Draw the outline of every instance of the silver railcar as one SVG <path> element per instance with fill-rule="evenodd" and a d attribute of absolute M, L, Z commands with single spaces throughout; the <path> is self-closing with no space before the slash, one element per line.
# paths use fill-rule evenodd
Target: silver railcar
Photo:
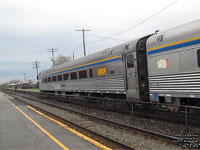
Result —
<path fill-rule="evenodd" d="M 148 66 L 148 70 L 149 78 L 148 76 L 149 86 L 150 100 L 153 101 L 167 103 L 174 103 L 178 105 L 187 103 L 189 104 L 200 105 L 199 97 L 200 99 L 200 20 L 192 22 L 152 35 L 147 42 Z"/>
<path fill-rule="evenodd" d="M 40 73 L 40 91 L 54 92 L 95 94 L 115 96 L 113 95 L 123 96 L 127 99 L 134 100 L 149 101 L 161 103 L 170 103 L 180 105 L 180 104 L 199 105 L 200 91 L 200 20 L 199 20 L 183 25 L 161 32 L 149 35 L 96 53 L 87 56 L 61 65 L 53 67 L 50 69 Z"/>
<path fill-rule="evenodd" d="M 128 99 L 141 100 L 148 100 L 147 63 L 146 54 L 146 41 L 149 36 L 147 36 L 126 43 L 115 47 L 104 50 L 70 62 L 57 66 L 51 68 L 51 69 L 44 71 L 40 73 L 40 91 L 59 92 L 65 93 L 70 92 L 75 93 L 98 94 L 110 96 L 118 95 L 124 97 Z"/>

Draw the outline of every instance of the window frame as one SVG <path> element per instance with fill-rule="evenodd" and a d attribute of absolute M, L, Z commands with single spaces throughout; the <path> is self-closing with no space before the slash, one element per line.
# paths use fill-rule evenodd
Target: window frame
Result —
<path fill-rule="evenodd" d="M 93 69 L 91 67 L 89 70 L 89 77 L 92 78 L 93 78 Z"/>
<path fill-rule="evenodd" d="M 78 78 L 78 73 L 76 72 L 71 72 L 70 75 L 70 80 L 77 80 Z M 75 74 L 76 76 L 76 78 L 72 78 L 72 74 Z"/>
<path fill-rule="evenodd" d="M 48 82 L 52 82 L 52 78 L 50 77 L 48 77 Z M 50 79 L 50 80 L 49 81 L 49 79 Z"/>
<path fill-rule="evenodd" d="M 79 79 L 83 79 L 87 78 L 87 70 L 82 70 L 78 72 L 79 74 Z"/>
<path fill-rule="evenodd" d="M 130 54 L 126 55 L 126 65 L 128 69 L 133 68 L 134 68 L 134 58 L 133 54 Z M 130 65 L 133 65 L 129 67 L 130 62 L 129 64 L 128 61 L 129 60 L 128 57 L 131 56 L 132 56 L 132 64 Z"/>
<path fill-rule="evenodd" d="M 65 73 L 67 74 L 63 74 L 63 81 L 69 80 L 69 73 Z M 67 79 L 66 80 L 65 75 L 67 75 Z"/>
<path fill-rule="evenodd" d="M 113 71 L 112 69 L 110 72 L 110 75 L 114 75 L 115 73 L 114 69 Z"/>
<path fill-rule="evenodd" d="M 63 80 L 62 73 L 61 75 L 57 75 L 57 81 L 62 81 Z M 61 77 L 61 78 L 60 79 L 60 77 Z"/>
<path fill-rule="evenodd" d="M 57 80 L 57 76 L 52 76 L 52 82 L 56 82 Z M 55 80 L 54 81 L 54 79 L 55 79 Z"/>

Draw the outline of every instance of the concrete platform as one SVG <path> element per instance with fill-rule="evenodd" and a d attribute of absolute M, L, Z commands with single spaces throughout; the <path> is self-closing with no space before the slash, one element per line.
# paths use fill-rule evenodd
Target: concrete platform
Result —
<path fill-rule="evenodd" d="M 29 108 L 23 103 L 11 98 L 9 103 L 9 98 L 0 92 L 0 149 L 85 149 L 90 150 L 88 149 L 94 150 L 94 149 L 98 150 L 102 149 L 85 140 L 71 132 L 60 126 L 56 123 L 37 113 Z M 28 118 L 30 118 L 37 124 L 35 124 Z M 12 104 L 13 102 L 16 106 L 16 107 Z M 38 124 L 39 126 L 35 125 Z"/>

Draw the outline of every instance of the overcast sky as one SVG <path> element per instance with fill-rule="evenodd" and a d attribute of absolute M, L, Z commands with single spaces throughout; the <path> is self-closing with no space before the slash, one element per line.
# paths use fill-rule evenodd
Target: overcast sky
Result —
<path fill-rule="evenodd" d="M 40 71 L 51 67 L 51 62 L 49 58 L 52 55 L 46 51 L 51 48 L 58 48 L 56 55 L 61 54 L 71 56 L 71 52 L 75 50 L 82 42 L 82 36 L 81 32 L 74 31 L 77 29 L 88 29 L 92 30 L 86 33 L 102 37 L 107 37 L 131 27 L 158 12 L 177 0 L 0 0 L 0 83 L 14 79 L 23 79 L 23 73 L 27 73 L 27 78 L 33 78 L 37 75 L 33 69 L 32 64 L 36 59 L 40 62 Z M 110 39 L 95 43 L 86 45 L 87 55 L 122 43 L 129 40 L 155 32 L 158 28 L 160 31 L 195 20 L 200 19 L 200 0 L 179 0 L 176 4 L 144 23 L 124 33 Z M 83 48 L 81 47 L 75 51 L 75 58 L 83 57 Z M 86 34 L 86 42 L 100 40 L 101 38 L 94 37 Z"/>

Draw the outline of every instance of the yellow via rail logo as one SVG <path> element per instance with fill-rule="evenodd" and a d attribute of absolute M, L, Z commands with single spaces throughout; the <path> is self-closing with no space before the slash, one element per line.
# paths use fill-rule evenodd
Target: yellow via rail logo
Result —
<path fill-rule="evenodd" d="M 107 74 L 106 69 L 107 68 L 101 68 L 99 69 L 98 70 L 98 76 L 106 75 Z"/>

